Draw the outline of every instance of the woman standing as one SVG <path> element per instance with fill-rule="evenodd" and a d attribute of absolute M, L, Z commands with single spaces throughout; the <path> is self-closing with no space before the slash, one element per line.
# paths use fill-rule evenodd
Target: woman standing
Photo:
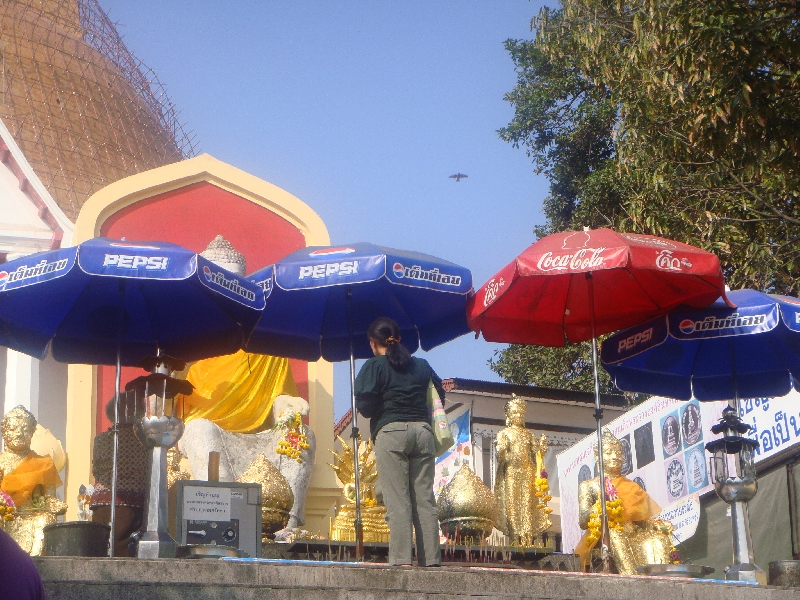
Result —
<path fill-rule="evenodd" d="M 375 320 L 368 329 L 370 345 L 375 356 L 367 360 L 356 378 L 355 391 L 358 412 L 370 420 L 370 432 L 374 447 L 390 532 L 389 563 L 395 565 L 412 565 L 412 523 L 416 534 L 418 564 L 423 567 L 440 565 L 439 528 L 436 505 L 433 491 L 435 456 L 434 440 L 427 398 L 428 383 L 432 380 L 440 396 L 444 397 L 441 380 L 425 360 L 413 357 L 401 343 L 399 327 L 393 319 L 383 317 Z"/>

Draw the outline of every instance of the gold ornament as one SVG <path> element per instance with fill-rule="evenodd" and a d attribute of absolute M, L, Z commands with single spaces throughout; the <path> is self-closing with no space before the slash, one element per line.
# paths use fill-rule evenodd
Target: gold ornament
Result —
<path fill-rule="evenodd" d="M 359 437 L 358 451 L 359 455 L 359 474 L 363 536 L 364 542 L 389 542 L 389 529 L 385 519 L 386 507 L 376 502 L 374 484 L 378 474 L 371 441 L 362 442 Z M 328 464 L 336 473 L 338 479 L 344 486 L 343 492 L 344 500 L 329 531 L 329 539 L 339 541 L 356 541 L 354 522 L 356 517 L 354 460 L 353 447 L 337 435 L 343 449 L 341 456 L 332 450 L 329 451 L 334 455 L 334 464 Z"/>
<path fill-rule="evenodd" d="M 287 481 L 262 452 L 257 457 L 244 473 L 237 480 L 238 482 L 259 483 L 262 487 L 262 534 L 268 538 L 287 526 L 290 516 L 289 512 L 294 504 L 294 495 Z"/>
<path fill-rule="evenodd" d="M 466 464 L 462 464 L 461 468 L 443 489 L 437 500 L 438 516 L 442 530 L 445 536 L 458 542 L 472 540 L 480 544 L 490 534 L 497 519 L 499 506 L 497 499 L 491 491 L 471 470 Z"/>

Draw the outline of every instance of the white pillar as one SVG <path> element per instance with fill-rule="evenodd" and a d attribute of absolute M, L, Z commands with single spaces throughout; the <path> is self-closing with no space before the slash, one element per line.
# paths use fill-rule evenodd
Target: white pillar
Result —
<path fill-rule="evenodd" d="M 3 415 L 18 405 L 22 405 L 32 413 L 38 420 L 39 406 L 39 369 L 40 361 L 32 357 L 8 348 L 7 353 L 5 383 L 3 403 Z"/>

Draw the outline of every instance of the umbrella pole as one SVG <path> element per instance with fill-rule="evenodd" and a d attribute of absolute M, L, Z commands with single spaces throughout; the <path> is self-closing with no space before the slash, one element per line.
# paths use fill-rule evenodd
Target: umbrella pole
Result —
<path fill-rule="evenodd" d="M 604 471 L 602 439 L 602 426 L 603 410 L 601 406 L 596 331 L 594 304 L 593 281 L 592 272 L 586 273 L 588 283 L 592 338 L 592 360 L 595 400 L 595 409 L 594 416 L 596 421 L 598 462 L 598 471 L 600 487 L 601 513 L 601 536 L 600 540 L 601 548 L 602 572 L 610 573 L 610 558 L 609 554 L 610 538 L 606 506 L 605 476 Z"/>
<path fill-rule="evenodd" d="M 115 522 L 116 512 L 116 502 L 118 477 L 119 421 L 119 404 L 120 396 L 119 392 L 121 383 L 121 341 L 123 328 L 124 314 L 124 281 L 120 281 L 119 287 L 120 299 L 120 314 L 119 333 L 116 359 L 115 382 L 115 393 L 113 435 L 112 476 L 111 494 L 110 523 L 110 530 L 109 557 L 115 557 L 115 544 L 116 526 Z"/>
<path fill-rule="evenodd" d="M 352 296 L 351 290 L 348 289 L 346 293 L 348 309 L 348 324 L 350 359 L 351 408 L 352 414 L 352 429 L 351 436 L 353 440 L 354 464 L 355 502 L 356 517 L 354 522 L 355 536 L 355 561 L 362 561 L 364 556 L 363 545 L 363 527 L 361 511 L 361 502 L 359 456 L 359 431 L 357 423 L 357 416 L 355 392 L 355 366 L 353 344 L 353 333 L 351 312 Z"/>

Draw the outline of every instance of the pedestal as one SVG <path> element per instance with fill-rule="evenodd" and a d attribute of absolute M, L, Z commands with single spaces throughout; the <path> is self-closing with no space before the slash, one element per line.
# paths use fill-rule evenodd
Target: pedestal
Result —
<path fill-rule="evenodd" d="M 143 530 L 138 539 L 136 557 L 141 558 L 175 558 L 177 545 L 168 531 L 167 462 L 167 447 L 161 446 L 150 447 L 149 453 L 148 476 L 148 495 L 143 514 Z"/>
<path fill-rule="evenodd" d="M 767 585 L 767 574 L 754 563 L 753 546 L 750 531 L 749 517 L 747 511 L 747 502 L 731 502 L 731 508 L 733 539 L 733 552 L 734 565 L 727 570 L 725 576 L 726 580 L 744 581 L 755 582 L 763 585 Z"/>

